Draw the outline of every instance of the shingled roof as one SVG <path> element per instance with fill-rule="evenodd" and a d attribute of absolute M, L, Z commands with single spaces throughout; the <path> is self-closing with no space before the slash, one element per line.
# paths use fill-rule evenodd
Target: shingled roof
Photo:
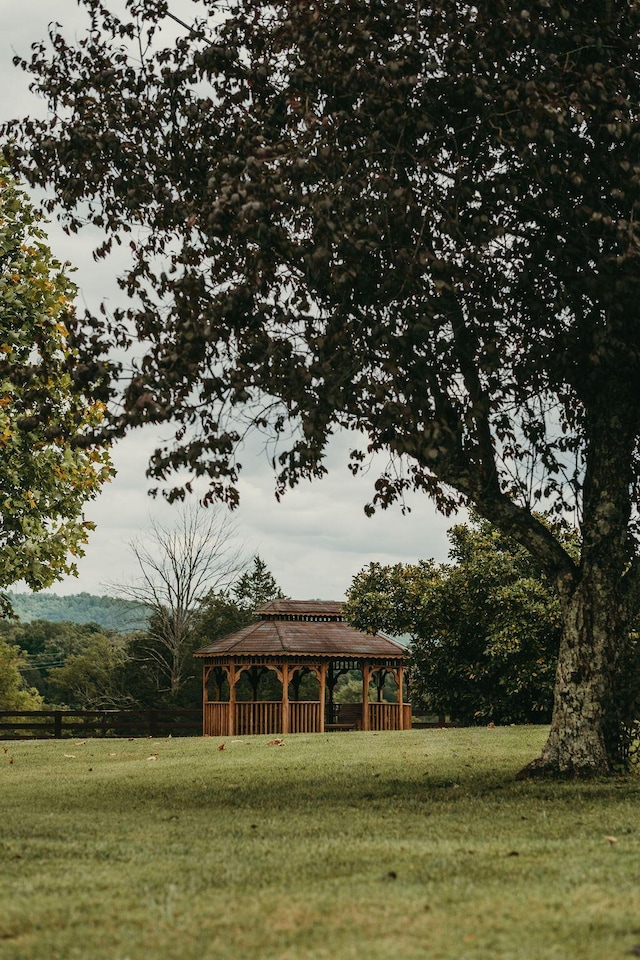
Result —
<path fill-rule="evenodd" d="M 215 641 L 195 652 L 195 657 L 217 657 L 225 655 L 235 657 L 281 656 L 390 659 L 401 659 L 406 652 L 402 644 L 381 633 L 371 635 L 356 629 L 345 622 L 342 615 L 342 605 L 338 602 L 275 600 L 256 611 L 260 619 L 237 632 Z"/>

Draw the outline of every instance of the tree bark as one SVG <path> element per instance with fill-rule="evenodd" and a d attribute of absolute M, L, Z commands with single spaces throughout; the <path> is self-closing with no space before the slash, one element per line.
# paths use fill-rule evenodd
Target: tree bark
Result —
<path fill-rule="evenodd" d="M 628 526 L 631 512 L 631 467 L 635 433 L 633 418 L 622 416 L 619 408 L 614 416 L 610 410 L 598 410 L 589 417 L 589 440 L 583 494 L 582 546 L 580 563 L 574 573 L 557 576 L 556 583 L 561 601 L 563 632 L 557 668 L 553 715 L 549 737 L 540 757 L 522 771 L 520 775 L 594 776 L 612 773 L 622 759 L 620 750 L 624 724 L 628 719 L 621 665 L 625 663 L 629 642 L 629 630 L 638 609 L 628 582 L 633 569 Z"/>
<path fill-rule="evenodd" d="M 607 588 L 607 584 L 588 578 L 563 603 L 563 634 L 558 660 L 552 721 L 548 739 L 540 757 L 521 771 L 520 777 L 543 775 L 580 777 L 610 774 L 619 760 L 617 752 L 623 705 L 617 699 L 617 681 L 626 639 L 626 619 L 620 604 Z"/>

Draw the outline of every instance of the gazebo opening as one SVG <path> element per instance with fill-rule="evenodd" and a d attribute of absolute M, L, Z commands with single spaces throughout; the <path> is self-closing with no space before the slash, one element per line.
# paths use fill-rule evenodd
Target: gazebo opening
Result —
<path fill-rule="evenodd" d="M 203 732 L 211 736 L 322 732 L 335 729 L 392 730 L 410 728 L 410 705 L 406 696 L 404 668 L 405 648 L 396 641 L 380 633 L 371 635 L 356 630 L 344 621 L 340 603 L 276 600 L 257 611 L 259 619 L 254 623 L 197 651 L 195 656 L 203 660 Z"/>

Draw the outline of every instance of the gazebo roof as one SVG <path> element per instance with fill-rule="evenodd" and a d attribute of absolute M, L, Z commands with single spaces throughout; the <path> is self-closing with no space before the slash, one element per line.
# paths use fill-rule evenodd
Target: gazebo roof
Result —
<path fill-rule="evenodd" d="M 195 653 L 196 657 L 274 657 L 284 656 L 343 658 L 402 659 L 406 652 L 402 644 L 381 633 L 371 635 L 356 629 L 345 622 L 342 616 L 342 605 L 337 602 L 275 600 L 256 611 L 260 619 L 244 628 L 201 648 Z"/>

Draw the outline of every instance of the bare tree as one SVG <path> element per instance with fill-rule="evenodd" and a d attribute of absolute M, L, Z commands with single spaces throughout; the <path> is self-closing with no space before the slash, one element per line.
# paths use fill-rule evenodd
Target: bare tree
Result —
<path fill-rule="evenodd" d="M 144 653 L 156 664 L 160 685 L 174 695 L 179 692 L 189 672 L 191 649 L 198 609 L 203 599 L 212 592 L 226 591 L 246 564 L 242 546 L 238 541 L 236 525 L 225 507 L 205 507 L 191 506 L 181 508 L 177 524 L 172 529 L 153 521 L 149 534 L 132 541 L 129 546 L 137 561 L 140 572 L 138 579 L 130 585 L 118 584 L 118 594 L 143 604 L 151 611 Z"/>

